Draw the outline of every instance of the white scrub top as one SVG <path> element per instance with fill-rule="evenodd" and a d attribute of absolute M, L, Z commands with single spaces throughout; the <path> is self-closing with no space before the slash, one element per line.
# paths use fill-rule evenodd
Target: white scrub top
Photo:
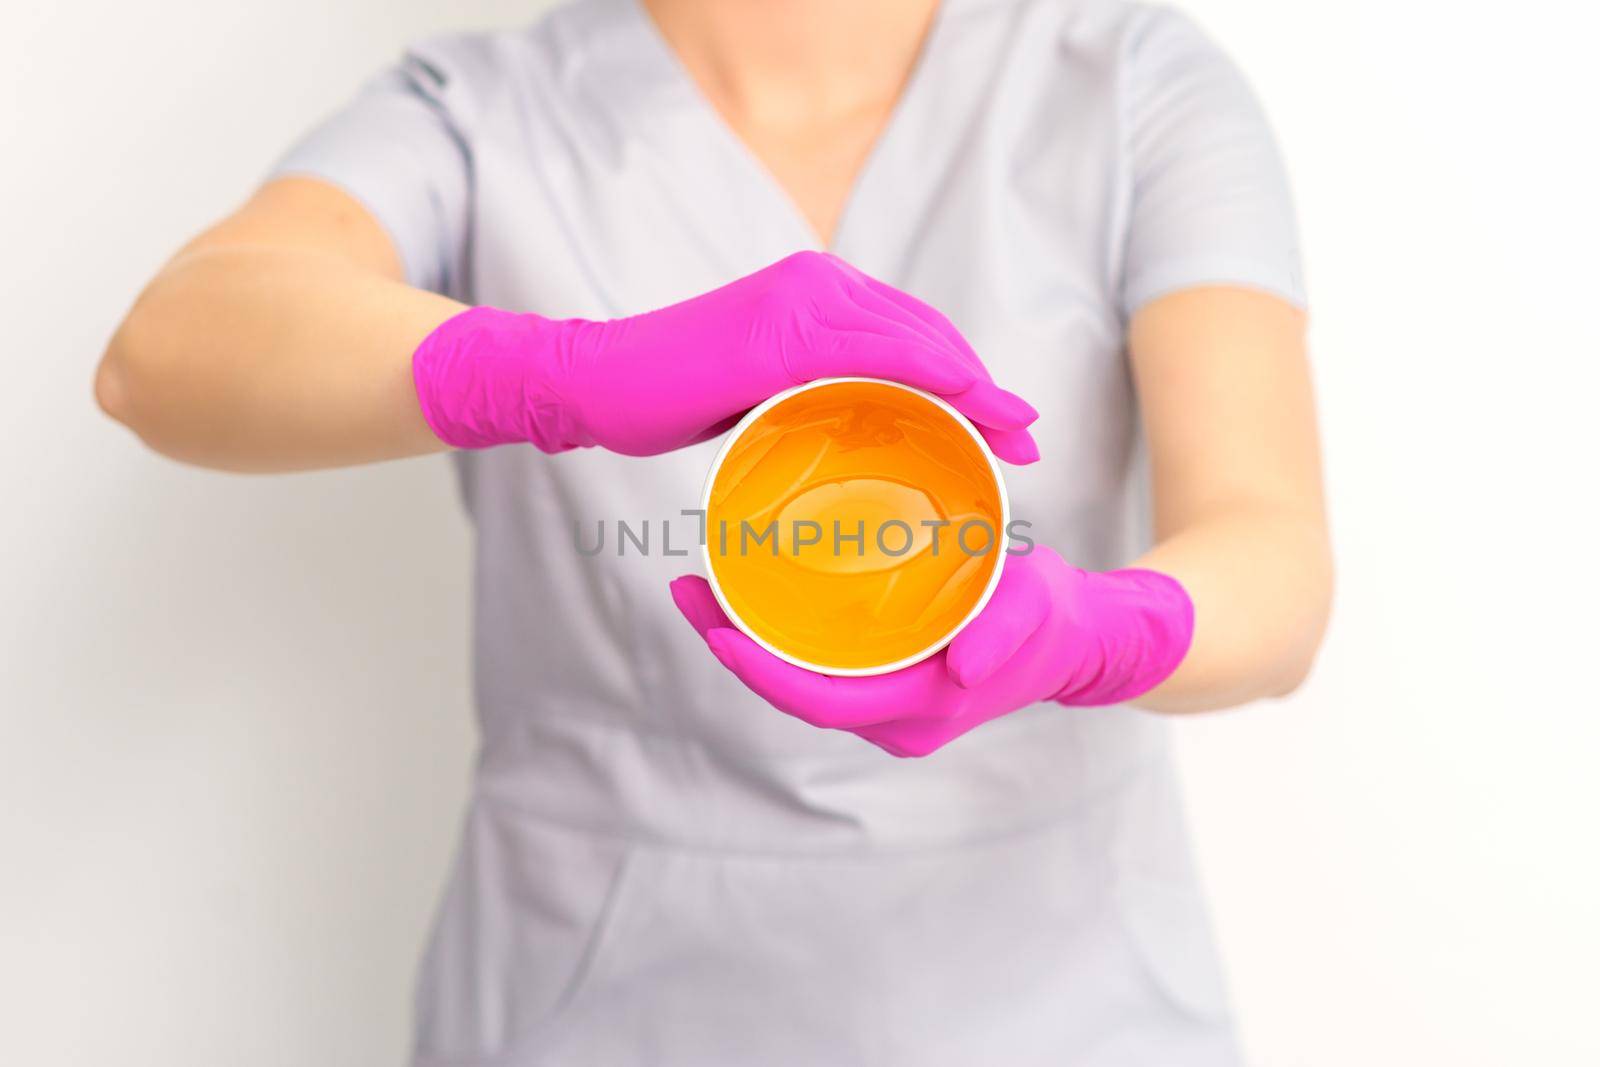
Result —
<path fill-rule="evenodd" d="M 419 980 L 416 1064 L 459 1067 L 546 1065 L 1077 1065 L 1233 1065 L 1238 1057 L 1159 716 L 1127 708 L 1031 707 L 986 725 L 926 759 L 897 760 L 850 734 L 817 730 L 766 706 L 719 665 L 671 603 L 668 580 L 699 567 L 698 555 L 664 555 L 660 522 L 670 519 L 673 552 L 695 543 L 694 506 L 718 441 L 653 458 L 507 447 L 457 456 L 464 498 L 476 528 L 475 693 L 482 743 L 462 839 Z M 1189 21 L 1167 9 L 1103 0 L 951 0 L 943 6 L 906 92 L 851 195 L 832 250 L 948 313 L 1002 383 L 1037 405 L 1041 463 L 1006 472 L 1016 515 L 1033 522 L 1032 536 L 1089 569 L 1125 565 L 1146 538 L 1137 418 L 1123 342 L 1129 313 L 1160 293 L 1210 282 L 1250 286 L 1301 302 L 1296 241 L 1284 176 L 1265 120 L 1236 69 Z M 411 282 L 468 301 L 553 316 L 615 317 L 680 301 L 817 243 L 800 213 L 704 99 L 635 0 L 594 0 L 559 8 L 528 28 L 426 41 L 290 152 L 275 173 L 319 176 L 358 197 L 393 237 Z M 652 524 L 650 555 L 616 553 L 615 520 Z M 590 547 L 599 521 L 608 525 L 604 552 L 577 552 L 574 524 Z"/>

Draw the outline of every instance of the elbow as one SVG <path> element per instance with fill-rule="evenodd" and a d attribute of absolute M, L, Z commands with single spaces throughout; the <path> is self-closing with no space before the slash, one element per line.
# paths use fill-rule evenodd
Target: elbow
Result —
<path fill-rule="evenodd" d="M 1283 699 L 1292 695 L 1300 689 L 1310 677 L 1316 658 L 1316 649 L 1314 648 L 1282 666 L 1267 694 L 1272 699 Z"/>
<path fill-rule="evenodd" d="M 94 374 L 93 393 L 95 403 L 104 414 L 129 429 L 148 446 L 155 448 L 153 439 L 159 435 L 155 417 L 162 409 L 163 381 L 168 377 L 163 372 L 158 332 L 150 320 L 151 312 L 146 298 L 142 297 L 125 318 L 109 342 Z"/>
<path fill-rule="evenodd" d="M 1272 698 L 1285 698 L 1296 692 L 1309 680 L 1322 647 L 1331 615 L 1334 585 L 1332 558 L 1324 543 L 1317 567 L 1307 569 L 1314 577 L 1302 594 L 1304 613 L 1299 625 L 1292 630 L 1301 636 L 1281 657 L 1278 670 L 1268 694 Z"/>
<path fill-rule="evenodd" d="M 101 359 L 94 376 L 93 391 L 95 403 L 104 414 L 126 427 L 148 444 L 149 430 L 141 413 L 149 407 L 147 400 L 151 387 L 148 359 L 134 348 L 130 341 L 130 327 L 135 311 L 113 337 Z"/>
<path fill-rule="evenodd" d="M 206 339 L 217 333 L 212 267 L 200 256 L 180 255 L 144 289 L 110 339 L 93 376 L 93 399 L 102 412 L 131 431 L 149 449 L 166 458 L 195 466 L 234 471 L 274 469 L 251 463 L 231 449 L 236 428 L 226 404 L 229 369 L 219 353 L 206 347 Z"/>
<path fill-rule="evenodd" d="M 95 401 L 101 412 L 116 421 L 132 429 L 125 364 L 114 339 L 100 361 L 94 377 L 93 392 Z"/>

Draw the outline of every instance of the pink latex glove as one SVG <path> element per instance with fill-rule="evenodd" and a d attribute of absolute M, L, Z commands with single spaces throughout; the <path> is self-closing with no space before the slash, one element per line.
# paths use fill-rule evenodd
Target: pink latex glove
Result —
<path fill-rule="evenodd" d="M 674 601 L 720 661 L 756 693 L 781 710 L 815 726 L 850 731 L 897 756 L 924 756 L 985 722 L 1047 699 L 1069 705 L 1108 705 L 1133 699 L 1164 681 L 1184 658 L 1192 637 L 1194 609 L 1178 581 L 1154 571 L 1131 569 L 1095 574 L 1070 566 L 1049 548 L 1037 547 L 1030 554 L 1007 557 L 997 590 L 983 611 L 940 653 L 910 667 L 877 677 L 834 677 L 798 668 L 773 656 L 731 625 L 703 577 L 685 575 L 671 584 Z"/>
<path fill-rule="evenodd" d="M 711 292 L 662 309 L 611 321 L 555 320 L 479 306 L 447 320 L 423 341 L 413 356 L 413 375 L 422 412 L 435 434 L 447 444 L 469 449 L 527 441 L 547 453 L 594 445 L 633 456 L 665 452 L 712 437 L 728 429 L 745 411 L 789 387 L 822 377 L 863 376 L 890 379 L 938 394 L 977 425 L 998 457 L 1022 464 L 1038 459 L 1037 447 L 1025 429 L 1038 415 L 1023 399 L 996 386 L 961 334 L 936 310 L 826 254 L 803 251 Z"/>

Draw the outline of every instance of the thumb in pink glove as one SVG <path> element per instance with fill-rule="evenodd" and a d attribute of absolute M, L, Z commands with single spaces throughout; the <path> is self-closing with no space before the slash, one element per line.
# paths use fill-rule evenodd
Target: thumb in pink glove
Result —
<path fill-rule="evenodd" d="M 996 386 L 966 340 L 940 312 L 830 255 L 803 251 L 711 292 L 656 311 L 608 321 L 558 320 L 482 307 L 470 309 L 441 324 L 413 353 L 413 376 L 422 413 L 437 437 L 455 447 L 476 448 L 526 441 L 549 453 L 593 445 L 629 455 L 652 455 L 695 443 L 726 431 L 742 413 L 789 387 L 822 377 L 861 376 L 890 379 L 940 395 L 977 425 L 997 455 L 1017 464 L 1038 459 L 1037 447 L 1025 429 L 1038 415 L 1023 399 Z"/>
<path fill-rule="evenodd" d="M 1185 657 L 1193 633 L 1193 607 L 1181 584 L 1167 576 L 1139 568 L 1094 574 L 1071 566 L 1051 549 L 1040 547 L 1028 554 L 1007 557 L 997 590 L 985 608 L 940 654 L 885 676 L 834 677 L 799 668 L 773 656 L 731 625 L 704 578 L 680 577 L 670 586 L 675 603 L 721 662 L 749 688 L 780 710 L 815 726 L 850 731 L 897 756 L 924 756 L 988 721 L 1044 700 L 1071 705 L 1107 705 L 1131 700 L 1164 681 Z"/>

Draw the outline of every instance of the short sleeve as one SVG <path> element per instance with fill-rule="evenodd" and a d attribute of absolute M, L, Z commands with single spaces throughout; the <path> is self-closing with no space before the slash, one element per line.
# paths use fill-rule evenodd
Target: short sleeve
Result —
<path fill-rule="evenodd" d="M 1152 8 L 1129 39 L 1124 87 L 1125 142 L 1131 186 L 1121 305 L 1125 315 L 1160 295 L 1187 287 L 1209 284 L 1234 284 L 1267 291 L 1303 308 L 1306 302 L 1294 214 L 1285 168 L 1266 117 L 1242 74 L 1225 54 L 1189 19 L 1163 8 Z"/>
<path fill-rule="evenodd" d="M 310 131 L 275 164 L 269 177 L 307 176 L 330 182 L 361 202 L 388 233 L 402 261 L 409 285 L 449 293 L 459 285 L 469 210 L 470 181 L 468 146 L 445 104 L 446 76 L 437 65 L 413 54 L 396 67 L 370 80 L 347 105 Z"/>

